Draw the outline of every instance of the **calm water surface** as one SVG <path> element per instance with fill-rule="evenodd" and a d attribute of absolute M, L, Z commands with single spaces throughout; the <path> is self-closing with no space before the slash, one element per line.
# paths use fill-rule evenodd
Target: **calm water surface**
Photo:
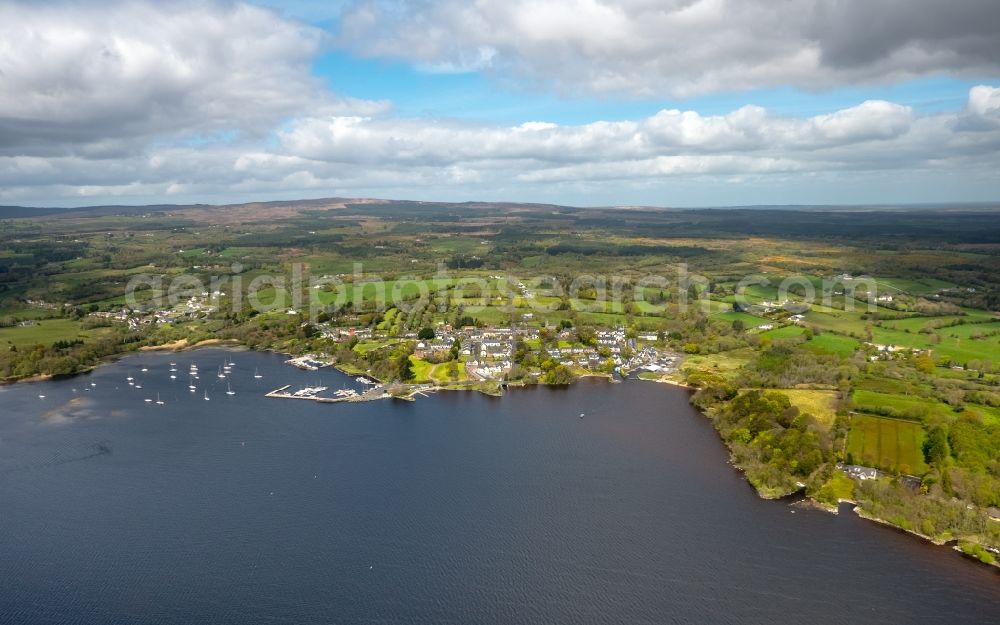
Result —
<path fill-rule="evenodd" d="M 517 390 L 499 399 L 468 393 L 446 393 L 411 403 L 392 400 L 345 406 L 263 398 L 263 392 L 282 385 L 360 386 L 333 371 L 301 373 L 273 354 L 206 351 L 132 356 L 80 378 L 0 388 L 0 623 L 420 623 L 424 624 L 701 623 L 1000 623 L 1000 575 L 952 552 L 846 514 L 836 516 L 760 500 L 726 461 L 726 452 L 708 422 L 688 406 L 686 391 L 656 384 L 585 382 L 564 390 Z M 187 392 L 189 362 L 197 361 L 201 374 L 196 394 Z M 228 379 L 216 378 L 217 368 L 229 357 L 238 363 Z M 170 361 L 177 362 L 177 381 L 168 379 Z M 127 386 L 129 374 L 141 381 L 142 390 Z"/>

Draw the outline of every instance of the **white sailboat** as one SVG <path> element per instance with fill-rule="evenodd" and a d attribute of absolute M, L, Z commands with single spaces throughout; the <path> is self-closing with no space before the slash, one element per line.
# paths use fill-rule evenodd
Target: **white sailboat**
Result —
<path fill-rule="evenodd" d="M 210 401 L 210 399 L 207 393 L 207 388 L 204 392 L 204 400 L 206 401 Z"/>
<path fill-rule="evenodd" d="M 164 405 L 164 403 L 160 398 L 160 396 L 158 392 L 157 394 L 157 398 L 155 403 L 158 405 Z"/>
<path fill-rule="evenodd" d="M 263 377 L 255 367 L 254 379 L 260 379 Z"/>
<path fill-rule="evenodd" d="M 231 396 L 234 395 L 235 395 L 235 390 L 234 392 L 231 388 L 231 384 L 228 384 L 227 382 L 227 390 L 226 394 Z"/>

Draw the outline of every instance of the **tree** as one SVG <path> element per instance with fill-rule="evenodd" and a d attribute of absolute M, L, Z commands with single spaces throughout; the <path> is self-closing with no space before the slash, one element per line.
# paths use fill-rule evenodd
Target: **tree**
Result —
<path fill-rule="evenodd" d="M 932 428 L 928 433 L 923 445 L 924 456 L 928 463 L 936 466 L 941 467 L 943 462 L 951 455 L 948 438 L 948 433 L 945 427 L 940 425 Z"/>
<path fill-rule="evenodd" d="M 923 373 L 933 373 L 935 366 L 935 364 L 932 358 L 926 354 L 920 354 L 914 361 L 914 365 L 917 370 Z"/>
<path fill-rule="evenodd" d="M 429 340 L 434 339 L 436 335 L 434 330 L 430 327 L 424 327 L 419 330 L 417 337 L 421 340 Z"/>
<path fill-rule="evenodd" d="M 563 385 L 571 384 L 575 380 L 575 376 L 569 368 L 561 364 L 559 364 L 552 368 L 544 375 L 543 380 L 546 384 Z"/>

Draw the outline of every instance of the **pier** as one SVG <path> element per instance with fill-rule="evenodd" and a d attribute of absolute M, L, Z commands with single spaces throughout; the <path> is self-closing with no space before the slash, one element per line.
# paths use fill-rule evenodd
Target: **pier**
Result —
<path fill-rule="evenodd" d="M 362 393 L 358 393 L 354 391 L 350 394 L 345 394 L 335 397 L 327 397 L 319 396 L 318 393 L 327 389 L 319 387 L 308 387 L 299 391 L 290 392 L 291 384 L 267 392 L 264 397 L 283 399 L 297 399 L 308 400 L 325 403 L 359 402 L 393 398 L 381 385 L 371 388 Z"/>

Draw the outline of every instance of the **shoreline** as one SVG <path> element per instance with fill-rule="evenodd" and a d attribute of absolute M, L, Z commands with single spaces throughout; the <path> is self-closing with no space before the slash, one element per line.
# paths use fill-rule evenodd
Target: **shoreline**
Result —
<path fill-rule="evenodd" d="M 953 539 L 942 541 L 913 530 L 907 529 L 869 513 L 861 507 L 858 502 L 848 499 L 838 499 L 837 505 L 832 506 L 806 493 L 804 483 L 793 491 L 785 493 L 764 493 L 748 476 L 745 470 L 733 461 L 732 452 L 715 427 L 714 421 L 708 413 L 692 405 L 704 418 L 708 419 L 719 440 L 729 453 L 727 462 L 732 468 L 740 473 L 744 482 L 751 487 L 760 499 L 766 501 L 780 501 L 788 498 L 801 497 L 790 504 L 838 515 L 840 504 L 850 504 L 855 514 L 861 518 L 908 534 L 937 546 L 947 546 L 952 543 L 951 547 L 965 557 L 982 565 L 995 568 L 1000 572 L 1000 556 L 996 557 L 993 562 L 986 562 L 962 550 L 959 544 L 961 539 Z M 693 387 L 663 379 L 663 382 L 691 390 L 695 390 Z M 980 542 L 966 541 L 986 549 Z"/>

